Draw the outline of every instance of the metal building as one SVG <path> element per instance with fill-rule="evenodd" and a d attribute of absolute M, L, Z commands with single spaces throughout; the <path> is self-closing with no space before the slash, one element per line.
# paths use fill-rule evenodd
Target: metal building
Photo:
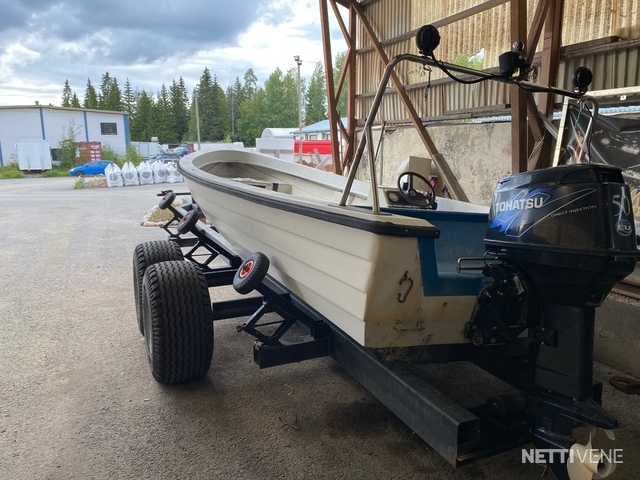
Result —
<path fill-rule="evenodd" d="M 441 60 L 454 62 L 459 55 L 470 57 L 482 54 L 483 70 L 496 71 L 500 54 L 509 50 L 514 41 L 523 41 L 526 57 L 533 60 L 536 76 L 535 81 L 566 88 L 570 86 L 573 72 L 577 66 L 584 65 L 592 69 L 595 78 L 591 90 L 615 90 L 639 85 L 640 17 L 637 0 L 604 0 L 596 2 L 568 0 L 320 0 L 330 121 L 334 143 L 339 130 L 346 142 L 342 158 L 336 161 L 336 172 L 347 166 L 354 151 L 358 128 L 362 126 L 383 70 L 393 56 L 402 53 L 417 53 L 414 38 L 416 32 L 424 24 L 434 24 L 440 31 L 442 39 L 437 51 Z M 387 125 L 414 125 L 420 133 L 422 143 L 456 198 L 468 199 L 445 157 L 438 150 L 424 127 L 425 122 L 468 118 L 486 115 L 511 114 L 511 172 L 518 172 L 544 167 L 544 152 L 552 147 L 553 138 L 545 127 L 557 106 L 552 95 L 528 95 L 521 91 L 516 94 L 506 86 L 481 84 L 472 89 L 466 89 L 438 73 L 404 67 L 394 74 L 382 106 Z M 330 14 L 340 27 L 346 43 L 346 60 L 334 85 L 330 37 Z M 340 92 L 347 89 L 349 127 L 341 122 L 336 107 Z M 627 92 L 624 97 L 613 95 L 613 101 L 638 102 L 640 97 Z M 340 151 L 335 142 L 333 151 Z"/>
<path fill-rule="evenodd" d="M 130 140 L 129 119 L 126 113 L 76 108 L 35 105 L 33 106 L 0 106 L 0 166 L 18 162 L 18 141 L 27 140 L 48 141 L 55 159 L 56 150 L 60 148 L 60 141 L 69 137 L 69 132 L 73 130 L 76 142 L 101 142 L 103 147 L 107 145 L 117 153 L 125 155 L 127 146 Z"/>

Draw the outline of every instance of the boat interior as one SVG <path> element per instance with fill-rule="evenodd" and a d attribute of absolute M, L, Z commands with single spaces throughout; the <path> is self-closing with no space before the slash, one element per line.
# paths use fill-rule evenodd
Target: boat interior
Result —
<path fill-rule="evenodd" d="M 483 241 L 487 229 L 488 207 L 438 197 L 435 205 L 427 207 L 412 205 L 401 194 L 397 186 L 377 186 L 380 214 L 411 217 L 424 220 L 440 229 L 439 238 L 418 238 L 424 289 L 424 295 L 477 295 L 484 281 L 481 271 L 460 271 L 459 258 L 482 259 L 486 251 Z M 338 204 L 344 188 L 344 178 L 308 167 L 282 162 L 281 170 L 268 166 L 238 161 L 209 163 L 201 168 L 212 175 L 247 185 L 284 194 L 327 202 L 339 208 Z M 372 210 L 371 186 L 369 182 L 355 180 L 349 194 L 349 206 Z M 303 167 L 305 176 L 293 171 Z"/>

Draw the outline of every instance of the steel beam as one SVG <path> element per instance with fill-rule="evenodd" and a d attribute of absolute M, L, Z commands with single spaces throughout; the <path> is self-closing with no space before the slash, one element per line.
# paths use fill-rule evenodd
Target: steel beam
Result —
<path fill-rule="evenodd" d="M 512 159 L 512 173 L 515 174 L 527 171 L 527 160 L 528 156 L 527 145 L 527 139 L 528 135 L 526 117 L 527 119 L 527 93 L 515 85 L 510 87 L 511 111 L 511 137 Z M 510 4 L 511 8 L 511 37 L 513 43 L 526 40 L 526 0 L 511 0 Z"/>
<path fill-rule="evenodd" d="M 352 339 L 335 327 L 331 326 L 331 340 L 330 355 L 352 376 L 442 456 L 455 466 L 458 461 L 458 445 L 466 443 L 472 443 L 478 440 L 480 432 L 480 419 L 465 408 L 452 400 L 404 365 L 396 362 L 380 362 L 371 352 L 355 343 Z"/>

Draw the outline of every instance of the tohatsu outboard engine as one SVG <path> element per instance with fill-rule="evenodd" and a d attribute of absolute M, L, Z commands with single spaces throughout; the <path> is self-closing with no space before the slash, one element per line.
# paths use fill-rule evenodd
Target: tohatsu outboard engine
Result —
<path fill-rule="evenodd" d="M 600 305 L 615 284 L 633 271 L 638 255 L 629 188 L 625 185 L 620 169 L 604 165 L 576 164 L 517 174 L 500 180 L 491 206 L 485 242 L 490 254 L 499 261 L 485 267 L 485 275 L 491 278 L 478 299 L 478 306 L 467 335 L 475 344 L 502 343 L 528 332 L 530 340 L 527 362 L 527 398 L 531 433 L 539 448 L 570 448 L 573 424 L 577 421 L 607 429 L 617 428 L 618 422 L 600 406 L 594 393 L 592 377 L 595 308 Z"/>

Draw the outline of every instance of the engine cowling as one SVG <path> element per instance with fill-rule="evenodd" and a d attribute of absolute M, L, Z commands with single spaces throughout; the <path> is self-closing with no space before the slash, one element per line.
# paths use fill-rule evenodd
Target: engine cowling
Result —
<path fill-rule="evenodd" d="M 600 305 L 614 284 L 633 271 L 638 254 L 630 193 L 619 168 L 602 165 L 579 164 L 545 169 L 510 176 L 499 181 L 490 211 L 485 245 L 491 250 L 502 255 L 506 262 L 515 263 L 533 278 L 543 302 L 554 302 L 577 306 Z"/>
<path fill-rule="evenodd" d="M 603 428 L 617 428 L 618 422 L 595 401 L 592 375 L 595 308 L 600 305 L 615 283 L 632 272 L 639 257 L 629 188 L 625 183 L 620 169 L 604 165 L 576 164 L 517 174 L 500 180 L 490 211 L 485 243 L 492 257 L 500 259 L 497 268 L 509 274 L 502 283 L 505 289 L 511 280 L 519 291 L 507 293 L 489 289 L 501 278 L 493 274 L 493 281 L 484 290 L 494 294 L 488 307 L 484 307 L 480 297 L 478 311 L 468 331 L 476 344 L 505 330 L 492 313 L 506 310 L 503 305 L 516 309 L 515 319 L 524 314 L 529 317 L 524 321 L 531 341 L 528 357 L 528 394 L 532 436 L 544 445 L 550 445 L 550 437 L 570 437 L 570 429 L 561 418 L 570 418 Z M 524 324 L 521 319 L 517 322 L 502 322 L 517 333 Z M 523 310 L 519 305 L 534 305 L 538 308 Z"/>

